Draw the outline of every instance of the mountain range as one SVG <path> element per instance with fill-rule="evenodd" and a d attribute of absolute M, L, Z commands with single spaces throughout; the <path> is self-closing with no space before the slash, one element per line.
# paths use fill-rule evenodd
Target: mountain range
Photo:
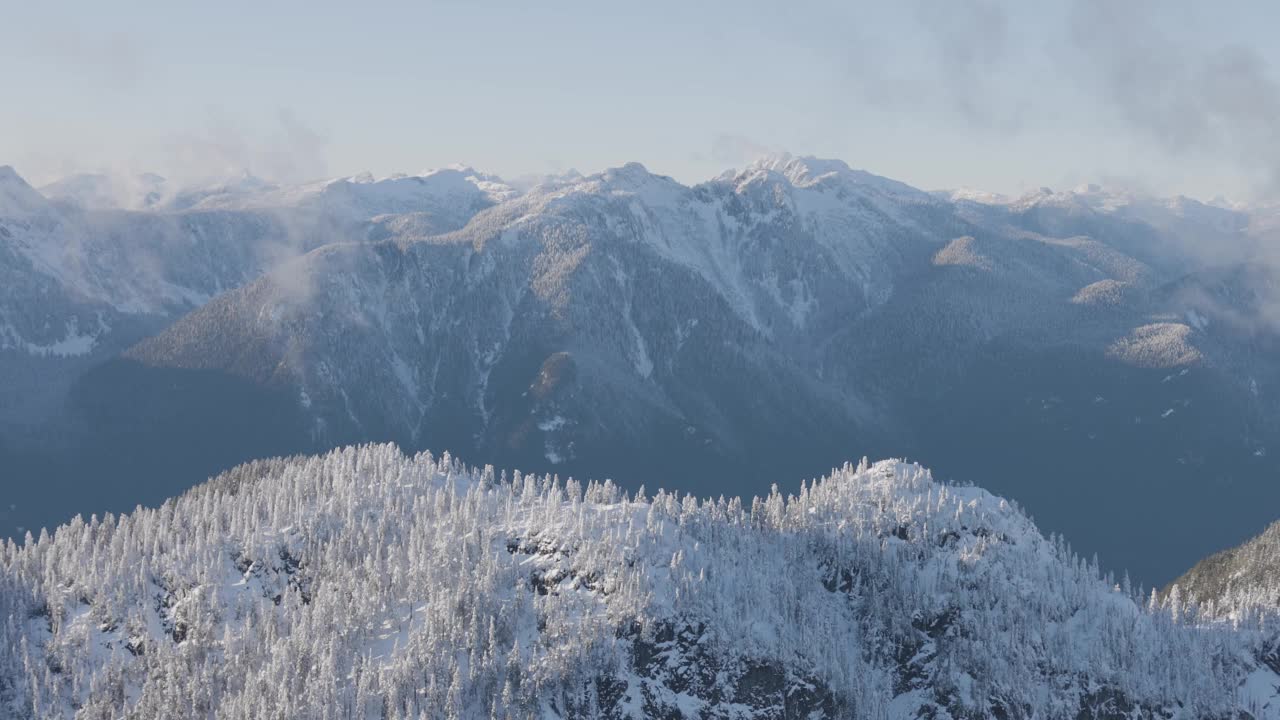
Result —
<path fill-rule="evenodd" d="M 690 187 L 632 164 L 589 176 L 572 174 L 518 187 L 465 167 L 382 179 L 360 177 L 285 187 L 248 177 L 198 190 L 172 190 L 158 177 L 132 184 L 142 195 L 83 178 L 36 192 L 9 169 L 0 177 L 0 372 L 13 379 L 0 406 L 0 461 L 19 482 L 1 522 L 12 536 L 75 514 L 157 502 L 242 461 L 371 441 L 393 441 L 406 449 L 447 448 L 469 461 L 729 497 L 761 493 L 772 483 L 820 476 L 853 456 L 911 457 L 949 478 L 974 478 L 1023 504 L 1041 525 L 1151 584 L 1166 582 L 1210 552 L 1240 542 L 1274 520 L 1280 497 L 1273 450 L 1280 446 L 1275 274 L 1267 252 L 1277 227 L 1272 210 L 1149 197 L 1092 187 L 1007 198 L 965 191 L 929 193 L 828 160 L 777 155 Z"/>

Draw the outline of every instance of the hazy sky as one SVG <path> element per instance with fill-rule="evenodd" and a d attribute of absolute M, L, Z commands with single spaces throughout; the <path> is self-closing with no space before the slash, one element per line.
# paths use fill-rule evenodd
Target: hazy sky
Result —
<path fill-rule="evenodd" d="M 633 160 L 687 182 L 702 180 L 772 149 L 831 157 L 926 188 L 969 186 L 1008 192 L 1093 181 L 1206 197 L 1280 195 L 1280 2 L 1243 0 L 1144 2 L 1139 0 L 823 2 L 478 2 L 21 2 L 0 0 L 0 164 L 10 163 L 36 184 L 84 169 L 152 170 L 178 178 L 249 171 L 278 179 L 420 170 L 458 162 L 507 176 L 575 169 L 587 172 Z"/>

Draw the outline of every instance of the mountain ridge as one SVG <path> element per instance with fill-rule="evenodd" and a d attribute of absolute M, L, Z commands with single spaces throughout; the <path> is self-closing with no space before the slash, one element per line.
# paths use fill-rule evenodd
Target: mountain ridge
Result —
<path fill-rule="evenodd" d="M 0 544 L 0 637 L 18 652 L 0 656 L 0 707 L 44 717 L 89 713 L 187 717 L 216 711 L 228 717 L 401 715 L 572 718 L 691 717 L 783 718 L 888 717 L 1280 717 L 1279 677 L 1267 649 L 1276 647 L 1277 625 L 1245 626 L 1201 618 L 1177 605 L 1143 602 L 1055 538 L 1045 538 L 1017 507 L 977 487 L 938 484 L 922 467 L 897 461 L 844 466 L 787 497 L 776 491 L 748 502 L 658 492 L 627 494 L 616 485 L 466 467 L 447 454 L 407 456 L 385 444 L 337 450 L 322 456 L 258 461 L 232 470 L 154 509 L 76 520 L 48 535 Z"/>
<path fill-rule="evenodd" d="M 1162 590 L 1164 596 L 1178 601 L 1198 605 L 1209 616 L 1234 618 L 1244 623 L 1251 615 L 1280 608 L 1280 554 L 1276 551 L 1280 540 L 1280 520 L 1276 520 L 1261 533 L 1238 546 L 1219 551 L 1198 562 Z"/>

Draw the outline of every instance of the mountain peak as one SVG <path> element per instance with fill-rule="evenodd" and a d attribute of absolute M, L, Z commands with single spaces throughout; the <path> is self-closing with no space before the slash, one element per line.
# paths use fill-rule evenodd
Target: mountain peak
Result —
<path fill-rule="evenodd" d="M 609 168 L 602 173 L 602 178 L 607 181 L 641 184 L 659 177 L 651 173 L 642 163 L 632 161 L 619 167 Z"/>
<path fill-rule="evenodd" d="M 48 200 L 23 179 L 12 166 L 4 165 L 0 167 L 0 216 L 24 216 L 40 212 L 49 206 Z"/>
<path fill-rule="evenodd" d="M 764 170 L 777 172 L 783 175 L 794 184 L 800 186 L 814 184 L 823 177 L 854 172 L 844 161 L 832 159 L 823 159 L 812 156 L 794 156 L 789 153 L 778 153 L 761 157 L 748 166 L 747 170 Z"/>
<path fill-rule="evenodd" d="M 629 162 L 621 166 L 609 168 L 598 174 L 589 176 L 576 181 L 570 180 L 570 185 L 582 185 L 581 189 L 591 192 L 597 191 L 631 193 L 644 196 L 651 201 L 660 203 L 669 201 L 674 196 L 686 191 L 687 187 L 668 176 L 652 173 L 645 166 L 638 162 Z"/>
<path fill-rule="evenodd" d="M 920 199 L 930 199 L 930 195 L 905 183 L 876 175 L 866 171 L 852 168 L 842 160 L 821 158 L 813 156 L 796 156 L 789 153 L 780 153 L 762 157 L 736 173 L 730 173 L 721 178 L 736 179 L 739 185 L 759 178 L 770 173 L 775 173 L 797 188 L 808 188 L 831 185 L 857 188 L 863 191 L 869 190 L 881 194 Z"/>

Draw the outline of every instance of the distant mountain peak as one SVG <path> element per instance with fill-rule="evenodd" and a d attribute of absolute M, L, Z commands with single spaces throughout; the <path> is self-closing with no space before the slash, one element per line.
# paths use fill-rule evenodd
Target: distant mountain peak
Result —
<path fill-rule="evenodd" d="M 653 173 L 639 162 L 628 162 L 621 166 L 608 168 L 599 173 L 583 176 L 573 171 L 556 177 L 546 177 L 529 189 L 533 195 L 540 195 L 547 199 L 560 197 L 630 195 L 640 198 L 645 204 L 654 206 L 669 205 L 678 197 L 689 191 L 689 187 L 668 176 Z"/>
<path fill-rule="evenodd" d="M 783 175 L 795 185 L 809 185 L 826 176 L 856 172 L 843 161 L 834 159 L 822 159 L 812 156 L 795 156 L 788 153 L 765 155 L 747 166 L 747 170 L 771 170 Z"/>
<path fill-rule="evenodd" d="M 349 182 L 361 184 L 369 184 L 375 182 L 375 179 L 372 173 L 368 171 L 364 171 L 348 178 L 340 179 Z"/>
<path fill-rule="evenodd" d="M 971 202 L 984 205 L 1008 205 L 1014 200 L 1005 194 L 968 187 L 960 187 L 952 189 L 938 191 L 934 194 L 952 202 Z"/>
<path fill-rule="evenodd" d="M 19 217 L 41 212 L 48 208 L 48 200 L 23 179 L 12 166 L 4 165 L 0 167 L 0 216 Z"/>
<path fill-rule="evenodd" d="M 772 175 L 785 180 L 787 184 L 799 189 L 838 187 L 861 193 L 869 191 L 874 194 L 907 198 L 917 201 L 932 200 L 932 196 L 907 184 L 852 167 L 842 160 L 820 158 L 812 156 L 797 156 L 786 153 L 763 156 L 739 171 L 731 171 L 717 179 L 730 181 L 740 188 L 761 181 Z"/>
<path fill-rule="evenodd" d="M 642 185 L 657 180 L 674 182 L 671 178 L 651 173 L 642 163 L 632 161 L 620 166 L 607 169 L 598 176 L 605 182 L 627 185 Z"/>

